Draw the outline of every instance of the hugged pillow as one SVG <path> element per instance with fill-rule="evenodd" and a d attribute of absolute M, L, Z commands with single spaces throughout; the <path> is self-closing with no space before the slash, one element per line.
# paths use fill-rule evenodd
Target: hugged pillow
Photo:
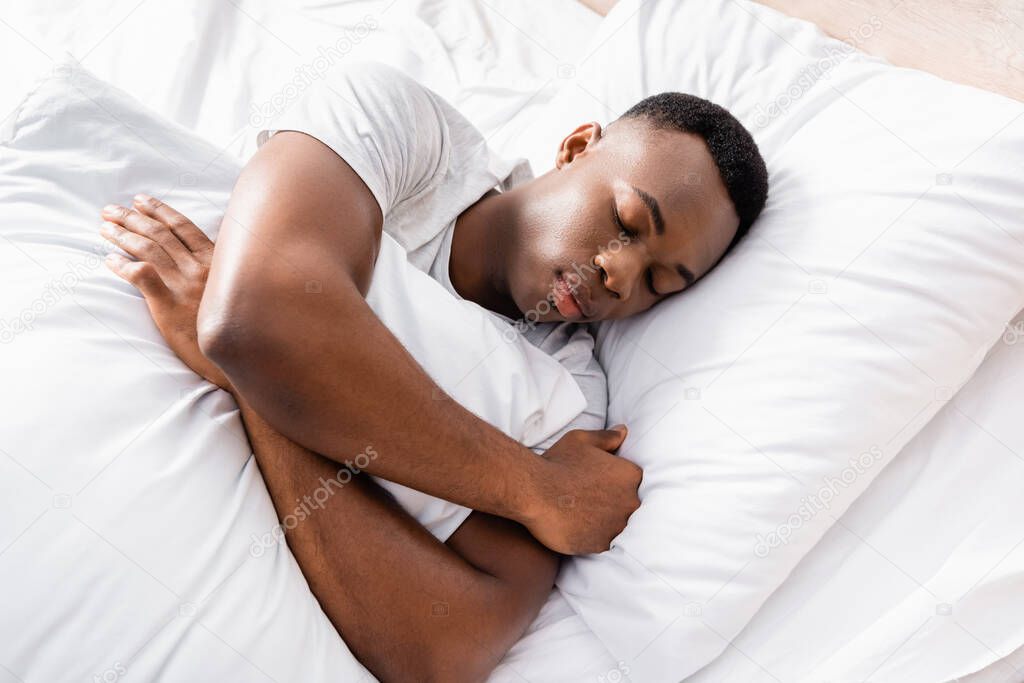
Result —
<path fill-rule="evenodd" d="M 0 441 L 0 579 L 5 597 L 0 639 L 4 667 L 26 680 L 109 679 L 126 673 L 137 680 L 241 680 L 243 671 L 262 680 L 360 680 L 367 676 L 322 612 L 286 546 L 276 542 L 277 519 L 230 396 L 200 379 L 176 358 L 160 336 L 138 291 L 105 269 L 96 208 L 146 189 L 169 202 L 213 236 L 241 165 L 215 147 L 143 108 L 133 99 L 68 63 L 37 85 L 0 127 L 0 271 L 4 278 L 0 308 L 0 374 L 4 379 Z M 557 362 L 514 335 L 506 335 L 485 310 L 450 297 L 439 284 L 407 263 L 400 246 L 385 238 L 368 301 L 449 395 L 528 446 L 560 430 L 585 404 L 575 381 Z M 399 496 L 424 523 L 444 522 L 448 503 Z"/>
<path fill-rule="evenodd" d="M 442 388 L 471 411 L 527 446 L 537 446 L 565 427 L 585 406 L 585 398 L 572 376 L 558 362 L 513 332 L 512 328 L 476 304 L 452 297 L 442 285 L 406 261 L 406 251 L 392 238 L 384 232 L 371 286 L 366 298 L 371 308 Z M 470 514 L 468 509 L 395 483 L 377 479 L 405 509 L 440 540 L 446 540 Z"/>
<path fill-rule="evenodd" d="M 711 274 L 690 290 L 633 319 L 600 325 L 597 353 L 609 376 L 609 422 L 624 422 L 632 429 L 620 452 L 643 467 L 642 505 L 610 552 L 566 563 L 558 584 L 580 615 L 638 681 L 679 681 L 717 656 L 841 513 L 970 376 L 1024 299 L 1024 104 L 915 71 L 893 67 L 824 35 L 813 26 L 750 2 L 727 0 L 621 0 L 604 21 L 588 58 L 576 66 L 576 76 L 528 137 L 505 141 L 504 153 L 526 146 L 538 171 L 550 167 L 557 140 L 581 120 L 610 121 L 645 96 L 669 90 L 693 93 L 726 106 L 753 132 L 771 172 L 769 204 L 749 235 Z M 862 31 L 884 30 L 884 20 L 876 17 Z"/>

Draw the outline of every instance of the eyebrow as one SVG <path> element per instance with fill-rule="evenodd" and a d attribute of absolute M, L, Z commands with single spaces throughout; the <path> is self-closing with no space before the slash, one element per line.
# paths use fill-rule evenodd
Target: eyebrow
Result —
<path fill-rule="evenodd" d="M 636 186 L 631 187 L 648 208 L 657 235 L 662 235 L 665 231 L 665 222 L 658 202 L 653 196 Z M 684 264 L 677 264 L 675 268 L 677 272 L 684 280 L 687 286 L 692 285 L 696 280 L 694 274 Z"/>
<path fill-rule="evenodd" d="M 655 229 L 656 235 L 662 235 L 665 230 L 665 224 L 661 210 L 657 201 L 653 196 L 636 186 L 631 187 L 641 199 L 647 207 L 650 213 Z"/>

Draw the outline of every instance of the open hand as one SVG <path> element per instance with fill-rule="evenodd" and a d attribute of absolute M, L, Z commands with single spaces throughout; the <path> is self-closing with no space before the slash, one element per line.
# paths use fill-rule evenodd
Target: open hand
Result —
<path fill-rule="evenodd" d="M 143 194 L 135 195 L 132 208 L 109 205 L 100 212 L 105 221 L 100 230 L 101 235 L 131 255 L 135 261 L 111 252 L 105 263 L 114 273 L 139 289 L 159 330 L 173 351 L 195 372 L 216 385 L 229 391 L 234 390 L 223 372 L 202 353 L 198 343 L 197 316 L 213 255 L 214 244 L 192 221 L 161 201 Z"/>

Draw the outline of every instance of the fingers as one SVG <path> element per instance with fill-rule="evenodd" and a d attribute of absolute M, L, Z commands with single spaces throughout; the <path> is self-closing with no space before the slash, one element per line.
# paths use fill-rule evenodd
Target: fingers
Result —
<path fill-rule="evenodd" d="M 112 253 L 106 257 L 105 264 L 111 271 L 137 288 L 148 299 L 169 295 L 169 291 L 160 276 L 157 269 L 152 263 L 143 261 L 132 261 L 118 254 Z"/>
<path fill-rule="evenodd" d="M 171 207 L 160 200 L 145 194 L 136 194 L 133 199 L 133 205 L 137 211 L 166 225 L 173 233 L 190 251 L 195 252 L 212 248 L 213 243 L 193 222 Z"/>
<path fill-rule="evenodd" d="M 180 267 L 192 260 L 191 253 L 177 236 L 166 226 L 158 221 L 135 210 L 116 205 L 109 205 L 104 207 L 101 213 L 104 219 L 151 242 L 168 256 L 171 262 L 176 263 Z M 139 240 L 131 238 L 126 235 L 120 236 L 130 243 L 138 244 Z M 150 252 L 155 254 L 151 247 L 146 247 Z M 138 259 L 142 257 L 133 253 Z"/>
<path fill-rule="evenodd" d="M 627 435 L 628 431 L 625 425 L 617 425 L 611 429 L 601 430 L 576 430 L 579 434 L 579 438 L 585 442 L 609 452 L 615 452 L 621 445 Z"/>
<path fill-rule="evenodd" d="M 148 262 L 163 268 L 174 267 L 174 262 L 162 247 L 149 238 L 127 229 L 118 224 L 111 222 L 104 222 L 101 226 L 99 232 L 106 239 L 137 259 Z"/>

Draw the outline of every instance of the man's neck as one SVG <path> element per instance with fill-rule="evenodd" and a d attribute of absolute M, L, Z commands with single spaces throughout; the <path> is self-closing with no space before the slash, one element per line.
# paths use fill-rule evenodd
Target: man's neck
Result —
<path fill-rule="evenodd" d="M 492 189 L 460 214 L 455 225 L 449 267 L 449 274 L 452 284 L 460 296 L 493 311 L 512 318 L 518 318 L 521 314 L 510 295 L 506 270 L 509 251 L 512 247 L 514 234 L 512 202 L 514 198 Z"/>

